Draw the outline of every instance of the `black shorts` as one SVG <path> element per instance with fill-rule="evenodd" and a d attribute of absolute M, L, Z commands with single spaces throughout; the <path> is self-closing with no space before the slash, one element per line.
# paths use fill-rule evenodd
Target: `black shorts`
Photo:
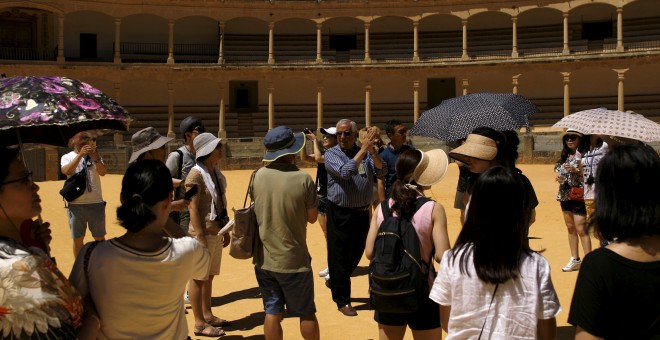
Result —
<path fill-rule="evenodd" d="M 576 215 L 581 215 L 586 216 L 586 210 L 585 203 L 580 201 L 574 201 L 570 200 L 568 201 L 560 201 L 560 204 L 562 211 L 569 212 L 570 212 Z"/>
<path fill-rule="evenodd" d="M 389 326 L 404 326 L 408 325 L 412 330 L 429 330 L 441 327 L 440 322 L 439 305 L 428 297 L 425 302 L 416 312 L 410 313 L 386 313 L 375 311 L 374 316 L 374 320 L 381 324 Z"/>

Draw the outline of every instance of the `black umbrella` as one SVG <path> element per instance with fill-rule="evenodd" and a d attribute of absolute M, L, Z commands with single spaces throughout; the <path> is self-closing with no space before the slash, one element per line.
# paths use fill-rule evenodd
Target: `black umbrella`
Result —
<path fill-rule="evenodd" d="M 489 127 L 499 131 L 508 130 L 514 130 L 529 125 L 528 116 L 539 110 L 530 100 L 520 95 L 511 93 L 474 93 L 445 100 L 439 105 L 424 112 L 411 129 L 411 135 L 434 137 L 440 140 L 449 142 L 464 138 L 473 130 L 478 127 Z"/>
<path fill-rule="evenodd" d="M 30 76 L 20 76 L 16 77 L 0 79 L 0 143 L 4 145 L 12 145 L 26 143 L 35 143 L 59 146 L 67 146 L 68 140 L 78 132 L 90 130 L 127 130 L 131 120 L 130 114 L 112 99 L 99 90 L 84 82 L 64 77 Z"/>

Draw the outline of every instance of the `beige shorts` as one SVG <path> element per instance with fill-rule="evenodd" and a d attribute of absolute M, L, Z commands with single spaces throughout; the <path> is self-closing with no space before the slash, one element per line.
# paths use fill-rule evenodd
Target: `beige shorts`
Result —
<path fill-rule="evenodd" d="M 223 236 L 213 235 L 205 235 L 207 243 L 208 250 L 210 255 L 210 259 L 209 276 L 219 275 L 220 273 L 223 245 Z"/>

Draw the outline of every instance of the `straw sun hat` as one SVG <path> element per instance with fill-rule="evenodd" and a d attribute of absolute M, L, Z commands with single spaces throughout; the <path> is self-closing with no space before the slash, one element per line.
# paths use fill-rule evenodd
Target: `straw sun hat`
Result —
<path fill-rule="evenodd" d="M 464 144 L 454 149 L 449 153 L 449 157 L 465 163 L 468 158 L 474 158 L 487 161 L 495 159 L 497 152 L 497 144 L 494 140 L 484 136 L 476 134 L 469 134 Z"/>
<path fill-rule="evenodd" d="M 425 152 L 421 152 L 422 156 L 420 162 L 415 169 L 412 177 L 418 185 L 425 186 L 430 186 L 439 182 L 446 175 L 448 168 L 448 158 L 445 152 L 440 149 L 434 149 Z"/>

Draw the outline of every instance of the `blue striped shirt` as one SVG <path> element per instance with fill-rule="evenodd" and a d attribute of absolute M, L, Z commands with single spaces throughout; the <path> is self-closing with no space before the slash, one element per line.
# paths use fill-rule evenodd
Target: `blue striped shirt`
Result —
<path fill-rule="evenodd" d="M 328 191 L 327 196 L 330 202 L 342 207 L 355 208 L 364 207 L 370 205 L 372 201 L 373 188 L 375 175 L 383 178 L 387 173 L 387 166 L 385 163 L 382 169 L 376 169 L 371 155 L 367 153 L 362 161 L 365 170 L 365 174 L 360 174 L 358 169 L 359 165 L 341 149 L 338 144 L 326 151 L 324 155 L 326 168 L 328 175 Z"/>

